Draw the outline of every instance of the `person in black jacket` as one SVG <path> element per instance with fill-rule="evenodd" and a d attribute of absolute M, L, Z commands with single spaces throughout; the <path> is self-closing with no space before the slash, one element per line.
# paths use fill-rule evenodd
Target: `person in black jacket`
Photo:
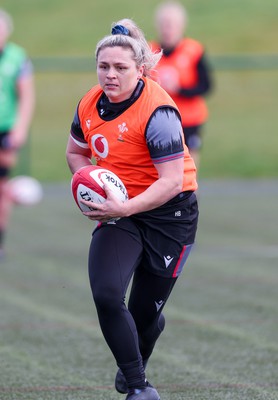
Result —
<path fill-rule="evenodd" d="M 163 55 L 156 69 L 156 74 L 154 78 L 170 95 L 177 105 L 182 117 L 182 124 L 185 138 L 185 142 L 194 160 L 197 167 L 199 166 L 199 152 L 202 144 L 201 135 L 201 127 L 206 122 L 208 115 L 206 103 L 203 97 L 208 94 L 212 86 L 210 68 L 209 68 L 203 45 L 198 41 L 184 35 L 187 25 L 187 16 L 185 8 L 179 2 L 167 1 L 160 4 L 155 11 L 155 24 L 157 32 L 157 41 L 149 43 L 152 48 L 158 50 L 163 49 Z"/>

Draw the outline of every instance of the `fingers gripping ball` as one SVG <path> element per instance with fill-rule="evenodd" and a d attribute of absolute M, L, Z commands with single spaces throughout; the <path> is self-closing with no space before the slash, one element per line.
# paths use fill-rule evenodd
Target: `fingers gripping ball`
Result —
<path fill-rule="evenodd" d="M 77 205 L 82 212 L 90 211 L 93 209 L 82 203 L 81 200 L 90 201 L 96 203 L 104 203 L 107 197 L 103 188 L 105 184 L 112 190 L 119 200 L 124 201 L 128 200 L 128 195 L 124 184 L 118 176 L 112 172 L 104 168 L 98 166 L 90 165 L 90 166 L 82 168 L 75 172 L 71 181 L 71 188 L 74 199 Z"/>

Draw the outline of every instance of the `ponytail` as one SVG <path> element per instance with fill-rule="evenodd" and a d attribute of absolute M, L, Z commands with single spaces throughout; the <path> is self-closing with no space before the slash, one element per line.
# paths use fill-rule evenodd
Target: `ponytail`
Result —
<path fill-rule="evenodd" d="M 137 67 L 144 66 L 144 76 L 149 76 L 159 61 L 162 55 L 162 51 L 153 52 L 145 38 L 143 31 L 135 24 L 133 20 L 129 19 L 122 19 L 117 22 L 112 24 L 112 30 L 111 35 L 105 37 L 97 43 L 95 55 L 97 61 L 99 52 L 104 48 L 109 47 L 114 47 L 118 46 L 120 47 L 129 48 L 133 51 L 134 57 Z"/>

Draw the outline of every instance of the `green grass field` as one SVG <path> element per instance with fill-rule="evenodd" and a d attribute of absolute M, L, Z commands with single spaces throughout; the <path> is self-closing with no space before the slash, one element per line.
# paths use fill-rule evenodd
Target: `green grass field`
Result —
<path fill-rule="evenodd" d="M 13 13 L 16 29 L 12 38 L 26 48 L 31 57 L 44 59 L 56 57 L 60 60 L 64 57 L 82 57 L 92 57 L 92 71 L 85 73 L 76 71 L 76 73 L 36 71 L 37 107 L 31 134 L 31 148 L 20 167 L 22 172 L 28 171 L 40 180 L 47 182 L 68 180 L 69 176 L 65 160 L 65 149 L 69 129 L 75 108 L 80 98 L 95 82 L 93 55 L 96 43 L 102 36 L 108 33 L 112 22 L 125 16 L 133 18 L 139 23 L 149 40 L 154 37 L 153 12 L 159 1 L 151 0 L 143 0 L 138 3 L 127 0 L 118 1 L 108 0 L 104 3 L 100 1 L 83 0 L 81 5 L 73 0 L 23 0 L 2 0 L 1 6 Z M 277 153 L 278 141 L 278 121 L 275 117 L 278 106 L 278 68 L 261 70 L 232 70 L 222 71 L 218 69 L 213 70 L 214 82 L 214 90 L 208 98 L 210 114 L 209 120 L 204 130 L 204 144 L 202 152 L 202 161 L 199 174 L 201 178 L 230 177 L 276 177 L 278 173 Z M 277 54 L 277 22 L 278 4 L 276 0 L 208 0 L 189 0 L 184 2 L 189 12 L 189 21 L 188 34 L 200 40 L 205 46 L 212 65 L 214 57 L 233 54 L 248 55 L 260 55 Z M 69 70 L 68 59 L 64 59 L 65 71 Z"/>
<path fill-rule="evenodd" d="M 277 372 L 278 368 L 277 271 L 278 252 L 277 241 L 278 230 L 277 215 L 278 190 L 276 181 L 260 181 L 252 182 L 215 180 L 217 181 L 201 181 L 199 190 L 200 222 L 196 246 L 165 310 L 167 325 L 148 366 L 148 378 L 158 388 L 163 400 L 278 400 Z M 85 399 L 119 400 L 125 398 L 114 391 L 113 384 L 116 367 L 100 331 L 87 277 L 87 255 L 92 223 L 82 216 L 72 200 L 68 185 L 49 184 L 44 186 L 45 196 L 41 204 L 29 208 L 19 207 L 14 210 L 11 228 L 7 238 L 7 257 L 1 264 L 0 299 L 1 306 L 0 337 L 0 400 L 78 400 Z"/>

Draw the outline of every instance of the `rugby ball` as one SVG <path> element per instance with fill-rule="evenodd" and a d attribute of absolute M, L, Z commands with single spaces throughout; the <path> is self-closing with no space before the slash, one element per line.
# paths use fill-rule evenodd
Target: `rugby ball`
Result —
<path fill-rule="evenodd" d="M 13 202 L 17 205 L 22 205 L 29 206 L 37 204 L 42 200 L 43 196 L 43 191 L 42 186 L 39 181 L 32 177 L 28 176 L 17 176 L 9 180 L 8 185 L 9 190 L 9 194 Z"/>
<path fill-rule="evenodd" d="M 93 208 L 87 206 L 80 201 L 84 200 L 99 204 L 105 202 L 107 197 L 103 188 L 105 184 L 112 190 L 119 200 L 124 201 L 128 200 L 128 194 L 124 184 L 119 177 L 108 169 L 93 165 L 83 167 L 74 173 L 71 182 L 71 186 L 72 194 L 77 205 L 81 211 L 85 212 L 93 210 Z"/>

